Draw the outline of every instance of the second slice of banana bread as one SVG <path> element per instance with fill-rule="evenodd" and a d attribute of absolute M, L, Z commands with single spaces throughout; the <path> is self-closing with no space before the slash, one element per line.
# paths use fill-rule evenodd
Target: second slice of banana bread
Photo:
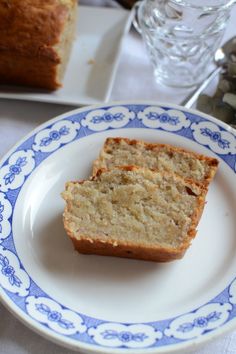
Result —
<path fill-rule="evenodd" d="M 159 144 L 149 143 L 139 140 L 132 140 L 125 138 L 118 138 L 107 138 L 99 157 L 94 163 L 93 168 L 93 172 L 95 175 L 98 169 L 105 168 L 111 169 L 116 166 L 129 165 L 134 165 L 160 171 L 161 172 L 169 172 L 174 173 L 182 177 L 187 178 L 199 183 L 202 183 L 207 186 L 213 178 L 216 172 L 218 165 L 218 160 L 214 158 L 209 157 L 166 144 Z"/>

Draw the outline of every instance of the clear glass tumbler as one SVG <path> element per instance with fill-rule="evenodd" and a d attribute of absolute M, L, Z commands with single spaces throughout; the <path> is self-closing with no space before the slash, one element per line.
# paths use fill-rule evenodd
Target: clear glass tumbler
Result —
<path fill-rule="evenodd" d="M 230 14 L 230 10 L 235 0 L 147 0 L 139 1 L 135 6 L 136 14 L 134 21 L 134 25 L 142 35 L 150 58 L 154 68 L 154 73 L 156 80 L 169 86 L 180 87 L 189 87 L 194 86 L 203 81 L 209 70 L 209 66 L 213 60 L 215 51 L 220 45 Z"/>

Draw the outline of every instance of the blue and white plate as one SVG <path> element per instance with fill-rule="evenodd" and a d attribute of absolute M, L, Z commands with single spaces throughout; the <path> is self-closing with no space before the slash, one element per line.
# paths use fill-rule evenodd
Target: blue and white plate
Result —
<path fill-rule="evenodd" d="M 37 332 L 62 345 L 88 353 L 164 353 L 181 352 L 215 337 L 236 326 L 236 220 L 235 216 L 236 202 L 236 137 L 234 132 L 223 123 L 203 114 L 176 106 L 133 102 L 129 103 L 116 103 L 80 109 L 61 116 L 42 125 L 16 145 L 0 164 L 0 292 L 3 303 L 21 320 Z M 183 259 L 165 264 L 107 257 L 79 255 L 74 249 L 63 228 L 62 221 L 63 201 L 60 195 L 66 181 L 86 178 L 90 175 L 92 164 L 107 136 L 119 136 L 172 144 L 220 159 L 219 170 L 209 190 L 207 202 L 199 227 L 199 232 Z"/>

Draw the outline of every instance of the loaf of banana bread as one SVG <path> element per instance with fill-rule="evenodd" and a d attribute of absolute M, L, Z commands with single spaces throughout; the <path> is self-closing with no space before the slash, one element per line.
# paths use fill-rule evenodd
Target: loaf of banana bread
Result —
<path fill-rule="evenodd" d="M 59 88 L 62 84 L 64 74 L 70 54 L 75 31 L 77 6 L 77 0 L 0 0 L 0 84 L 9 84 L 29 86 L 52 90 Z"/>

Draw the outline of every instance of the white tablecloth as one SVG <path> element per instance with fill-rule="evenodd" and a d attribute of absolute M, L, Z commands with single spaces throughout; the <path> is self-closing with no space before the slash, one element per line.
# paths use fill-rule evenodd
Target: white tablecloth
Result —
<path fill-rule="evenodd" d="M 118 69 L 111 96 L 111 100 L 124 100 L 129 99 L 163 101 L 168 102 L 180 103 L 189 91 L 173 89 L 168 89 L 157 84 L 152 75 L 152 70 L 139 35 L 132 31 L 127 37 L 123 45 L 122 52 Z M 34 128 L 47 120 L 74 108 L 70 106 L 0 99 L 0 158 L 20 139 Z M 39 354 L 43 353 L 52 354 L 68 354 L 73 352 L 63 348 L 41 337 L 26 327 L 21 323 L 0 304 L 0 354 Z M 194 354 L 231 354 L 236 353 L 236 331 L 228 334 L 211 343 L 197 350 L 193 351 Z M 236 11 L 235 7 L 227 31 L 226 38 L 236 35 L 235 21 Z M 98 4 L 104 4 L 104 0 L 98 0 Z M 105 1 L 105 5 L 111 4 L 111 1 Z M 83 3 L 90 3 L 95 2 L 91 0 Z"/>

